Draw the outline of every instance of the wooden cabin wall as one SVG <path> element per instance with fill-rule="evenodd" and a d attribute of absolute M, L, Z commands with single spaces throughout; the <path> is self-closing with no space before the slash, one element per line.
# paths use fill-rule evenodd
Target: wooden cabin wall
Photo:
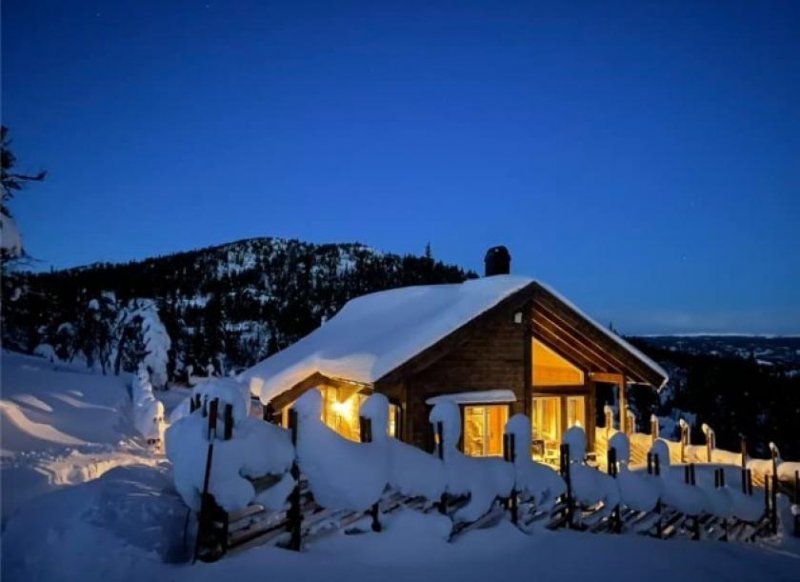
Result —
<path fill-rule="evenodd" d="M 514 323 L 514 312 L 520 309 L 512 307 L 506 310 L 500 310 L 478 326 L 466 341 L 423 370 L 410 375 L 394 385 L 384 386 L 379 382 L 375 384 L 375 389 L 391 398 L 400 396 L 405 404 L 403 424 L 404 440 L 422 448 L 430 446 L 430 429 L 428 419 L 430 407 L 424 403 L 430 397 L 450 393 L 502 389 L 513 390 L 518 400 L 512 405 L 510 413 L 528 413 L 529 386 L 526 380 L 526 351 L 530 352 L 530 344 L 524 323 Z"/>

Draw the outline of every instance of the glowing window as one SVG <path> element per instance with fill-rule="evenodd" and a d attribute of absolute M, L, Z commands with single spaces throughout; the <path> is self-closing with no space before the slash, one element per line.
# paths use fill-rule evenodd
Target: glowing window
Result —
<path fill-rule="evenodd" d="M 508 418 L 508 405 L 491 405 L 489 406 L 465 406 L 464 411 L 464 453 L 473 456 L 503 456 L 503 438 L 504 428 Z"/>

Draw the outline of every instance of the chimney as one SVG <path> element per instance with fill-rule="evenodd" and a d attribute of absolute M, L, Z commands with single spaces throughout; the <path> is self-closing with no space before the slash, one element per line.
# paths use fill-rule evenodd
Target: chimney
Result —
<path fill-rule="evenodd" d="M 485 256 L 485 276 L 489 277 L 497 275 L 506 275 L 510 274 L 510 269 L 511 257 L 508 249 L 504 246 L 497 246 L 489 249 Z"/>

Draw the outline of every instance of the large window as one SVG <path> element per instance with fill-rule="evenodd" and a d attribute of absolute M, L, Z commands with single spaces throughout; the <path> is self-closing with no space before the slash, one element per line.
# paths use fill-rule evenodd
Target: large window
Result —
<path fill-rule="evenodd" d="M 464 406 L 464 453 L 471 456 L 503 456 L 503 440 L 504 428 L 508 418 L 508 405 L 486 405 L 484 406 Z"/>
<path fill-rule="evenodd" d="M 560 447 L 563 431 L 575 426 L 586 428 L 586 395 L 567 396 L 545 395 L 533 395 L 533 451 L 535 459 L 554 464 L 558 462 Z"/>

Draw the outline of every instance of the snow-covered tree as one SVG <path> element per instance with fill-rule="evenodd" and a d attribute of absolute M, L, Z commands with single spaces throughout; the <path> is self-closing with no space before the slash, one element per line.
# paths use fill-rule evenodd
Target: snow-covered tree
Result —
<path fill-rule="evenodd" d="M 8 128 L 3 125 L 0 129 L 0 187 L 2 194 L 0 201 L 0 225 L 1 229 L 0 236 L 0 258 L 3 268 L 11 261 L 25 256 L 20 234 L 15 221 L 7 205 L 13 198 L 15 193 L 23 189 L 28 183 L 41 181 L 45 179 L 47 173 L 43 171 L 32 175 L 14 172 L 16 157 L 10 149 L 11 141 L 8 135 Z"/>
<path fill-rule="evenodd" d="M 149 373 L 150 381 L 155 388 L 162 388 L 166 386 L 168 378 L 169 351 L 171 347 L 171 340 L 159 316 L 159 311 L 154 299 L 132 299 L 120 314 L 117 326 L 119 337 L 116 348 L 115 371 L 119 372 L 121 366 L 128 371 L 134 371 L 122 365 L 123 360 L 130 365 L 137 361 L 143 363 Z"/>

